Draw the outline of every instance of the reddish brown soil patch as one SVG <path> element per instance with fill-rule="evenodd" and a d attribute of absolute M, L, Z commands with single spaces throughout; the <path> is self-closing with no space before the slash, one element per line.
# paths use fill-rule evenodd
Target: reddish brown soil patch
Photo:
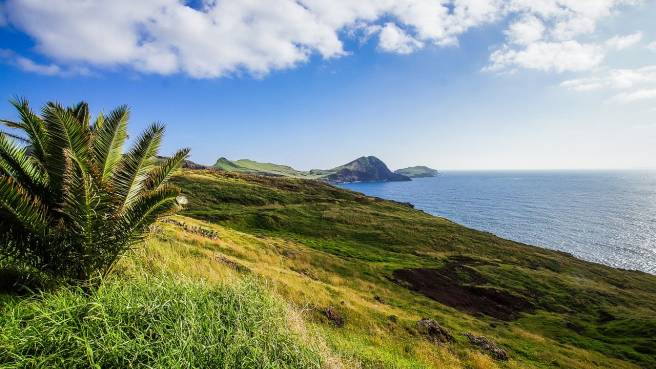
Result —
<path fill-rule="evenodd" d="M 470 266 L 478 263 L 471 259 L 458 257 L 450 259 L 445 266 L 440 269 L 423 268 L 394 270 L 393 275 L 397 282 L 434 300 L 462 311 L 472 314 L 483 314 L 507 321 L 516 319 L 520 312 L 533 310 L 533 306 L 524 298 L 499 289 L 481 286 L 487 282 L 485 277 Z"/>

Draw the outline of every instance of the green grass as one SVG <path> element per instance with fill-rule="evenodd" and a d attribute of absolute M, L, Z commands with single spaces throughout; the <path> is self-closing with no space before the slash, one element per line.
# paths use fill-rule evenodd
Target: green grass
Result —
<path fill-rule="evenodd" d="M 512 242 L 423 213 L 405 205 L 339 189 L 323 183 L 295 178 L 258 177 L 236 173 L 185 170 L 173 179 L 190 201 L 185 211 L 168 222 L 158 224 L 148 242 L 119 263 L 112 277 L 95 296 L 65 289 L 27 297 L 0 296 L 0 367 L 92 367 L 94 362 L 103 367 L 125 367 L 129 361 L 136 367 L 272 367 L 489 369 L 518 368 L 656 368 L 656 277 L 645 273 L 625 271 L 585 262 L 566 254 Z M 457 260 L 475 260 L 461 267 L 456 277 L 471 286 L 498 290 L 528 299 L 535 307 L 509 322 L 461 311 L 415 292 L 394 281 L 393 271 L 404 268 L 440 268 Z M 416 323 L 422 317 L 434 318 L 453 333 L 456 342 L 438 346 L 419 334 Z M 509 362 L 498 362 L 466 341 L 464 332 L 488 337 L 509 352 Z M 346 324 L 336 328 L 323 313 L 328 306 L 339 312 Z"/>
<path fill-rule="evenodd" d="M 230 172 L 236 172 L 275 176 L 279 176 L 305 178 L 312 178 L 316 177 L 307 172 L 297 170 L 289 166 L 271 163 L 264 163 L 255 161 L 248 159 L 241 159 L 232 161 L 225 158 L 220 158 L 213 166 L 215 168 Z"/>
<path fill-rule="evenodd" d="M 115 279 L 105 282 L 97 293 L 87 297 L 80 291 L 68 289 L 36 295 L 28 298 L 3 297 L 0 312 L 0 366 L 4 368 L 117 368 L 140 367 L 163 368 L 321 368 L 322 357 L 291 333 L 287 325 L 287 313 L 280 301 L 276 300 L 257 283 L 249 280 L 229 285 L 216 285 L 167 277 L 159 278 L 153 276 L 136 279 Z"/>
<path fill-rule="evenodd" d="M 346 300 L 344 314 L 358 317 L 354 332 L 346 333 L 339 342 L 348 342 L 349 337 L 375 329 L 380 331 L 380 339 L 391 339 L 396 335 L 404 337 L 398 330 L 411 330 L 417 319 L 426 316 L 433 317 L 459 333 L 475 331 L 501 342 L 511 353 L 511 357 L 523 367 L 547 367 L 589 368 L 613 366 L 622 367 L 656 367 L 656 357 L 651 347 L 656 347 L 653 330 L 656 319 L 656 277 L 645 273 L 625 271 L 582 261 L 566 254 L 512 242 L 429 215 L 404 205 L 338 189 L 322 183 L 290 178 L 268 178 L 205 172 L 188 173 L 174 179 L 191 201 L 185 215 L 267 239 L 283 240 L 297 245 L 307 254 L 308 262 L 290 267 L 324 283 L 314 293 L 343 282 L 347 290 L 334 289 L 326 295 L 325 304 L 336 304 Z M 486 279 L 482 286 L 524 297 L 534 305 L 534 312 L 524 313 L 516 321 L 502 322 L 487 316 L 476 316 L 461 312 L 412 292 L 390 279 L 394 270 L 413 267 L 440 268 L 448 258 L 465 256 L 479 261 L 472 268 Z M 384 294 L 387 307 L 397 315 L 408 317 L 390 332 L 386 316 L 375 313 L 375 304 L 369 303 L 375 293 Z M 294 290 L 287 298 L 304 302 L 304 295 Z M 459 360 L 466 360 L 470 348 L 463 344 Z M 612 321 L 603 321 L 602 316 L 612 316 Z"/>

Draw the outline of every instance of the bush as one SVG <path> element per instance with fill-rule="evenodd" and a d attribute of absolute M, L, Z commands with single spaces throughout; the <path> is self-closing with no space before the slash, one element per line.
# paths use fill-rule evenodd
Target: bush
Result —
<path fill-rule="evenodd" d="M 0 310 L 0 368 L 46 367 L 69 368 L 129 368 L 317 368 L 321 367 L 321 356 L 298 340 L 288 329 L 284 308 L 255 282 L 249 281 L 234 285 L 213 287 L 201 283 L 149 277 L 145 279 L 107 281 L 91 296 L 72 289 L 61 289 L 55 292 L 43 293 L 31 298 L 6 298 L 5 303 Z"/>
<path fill-rule="evenodd" d="M 97 275 L 106 275 L 120 255 L 145 236 L 149 227 L 156 219 L 177 209 L 176 197 L 180 194 L 177 189 L 167 184 L 169 177 L 188 155 L 189 149 L 182 150 L 158 165 L 157 153 L 164 130 L 163 125 L 153 124 L 137 139 L 132 149 L 123 155 L 123 146 L 127 137 L 128 108 L 123 105 L 106 116 L 100 114 L 92 123 L 87 104 L 83 103 L 67 108 L 55 103 L 47 103 L 40 116 L 32 112 L 26 100 L 12 101 L 20 116 L 20 121 L 1 120 L 12 132 L 0 132 L 0 261 L 21 268 L 27 266 L 56 279 L 65 279 L 69 281 L 86 281 Z"/>

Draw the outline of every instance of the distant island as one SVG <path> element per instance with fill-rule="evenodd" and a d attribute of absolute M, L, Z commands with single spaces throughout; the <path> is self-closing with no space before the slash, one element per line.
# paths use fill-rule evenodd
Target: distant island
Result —
<path fill-rule="evenodd" d="M 369 182 L 388 181 L 411 181 L 410 177 L 403 174 L 392 172 L 383 161 L 374 156 L 363 156 L 346 164 L 330 169 L 325 170 L 319 169 L 313 169 L 309 171 L 300 171 L 286 165 L 259 162 L 247 159 L 236 160 L 232 161 L 224 157 L 219 158 L 212 167 L 218 169 L 230 172 L 238 172 L 258 175 L 282 177 L 293 177 L 319 180 L 331 183 Z"/>
<path fill-rule="evenodd" d="M 414 167 L 409 167 L 401 169 L 394 171 L 394 173 L 406 176 L 410 178 L 417 178 L 434 177 L 438 175 L 438 171 L 434 169 L 430 168 L 426 166 L 412 166 Z"/>

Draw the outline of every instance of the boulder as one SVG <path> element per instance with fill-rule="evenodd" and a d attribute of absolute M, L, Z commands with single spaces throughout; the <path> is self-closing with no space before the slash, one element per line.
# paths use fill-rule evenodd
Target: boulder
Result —
<path fill-rule="evenodd" d="M 449 330 L 443 327 L 436 321 L 432 319 L 424 318 L 417 322 L 418 330 L 425 336 L 430 340 L 436 343 L 440 344 L 445 343 L 449 343 L 454 341 L 453 337 Z"/>
<path fill-rule="evenodd" d="M 477 336 L 470 333 L 465 333 L 465 336 L 469 339 L 470 343 L 476 346 L 487 353 L 495 359 L 502 361 L 507 361 L 509 357 L 508 356 L 507 352 L 495 344 L 494 342 L 483 336 Z"/>

